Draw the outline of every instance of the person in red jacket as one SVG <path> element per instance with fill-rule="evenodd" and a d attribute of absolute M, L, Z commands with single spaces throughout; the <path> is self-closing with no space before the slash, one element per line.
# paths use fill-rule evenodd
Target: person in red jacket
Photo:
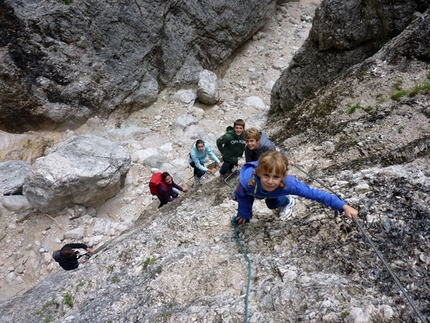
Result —
<path fill-rule="evenodd" d="M 185 193 L 189 191 L 188 190 L 183 188 L 175 183 L 174 182 L 172 176 L 167 172 L 163 172 L 162 175 L 162 182 L 158 185 L 158 189 L 157 196 L 160 201 L 159 209 L 160 208 L 169 202 L 173 201 L 178 197 L 178 193 L 173 190 L 173 188 L 174 188 Z"/>

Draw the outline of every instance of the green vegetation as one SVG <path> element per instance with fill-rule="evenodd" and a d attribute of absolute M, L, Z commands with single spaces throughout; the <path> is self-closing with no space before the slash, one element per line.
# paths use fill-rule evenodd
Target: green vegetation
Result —
<path fill-rule="evenodd" d="M 169 311 L 164 312 L 160 314 L 159 313 L 159 317 L 163 319 L 163 321 L 164 321 L 170 317 L 174 314 L 174 311 L 173 310 L 169 310 Z"/>
<path fill-rule="evenodd" d="M 156 260 L 156 258 L 155 257 L 151 258 L 147 257 L 149 258 L 146 258 L 142 265 L 143 269 L 146 270 L 148 266 L 154 264 Z"/>
<path fill-rule="evenodd" d="M 52 314 L 58 308 L 58 304 L 53 300 L 49 300 L 43 305 L 41 310 L 34 313 L 37 315 L 42 316 L 46 316 Z M 46 317 L 48 318 L 45 318 L 44 322 L 51 322 L 55 320 L 50 317 Z"/>
<path fill-rule="evenodd" d="M 107 273 L 110 274 L 112 273 L 114 269 L 114 265 L 112 264 L 113 265 L 109 265 L 107 269 Z"/>
<path fill-rule="evenodd" d="M 120 278 L 116 276 L 114 276 L 112 280 L 113 280 L 114 283 L 119 283 L 120 282 Z"/>
<path fill-rule="evenodd" d="M 62 0 L 58 1 L 61 2 L 67 5 L 71 4 L 73 1 L 74 0 Z"/>
<path fill-rule="evenodd" d="M 162 246 L 162 242 L 163 241 L 159 240 L 157 242 L 157 248 L 160 248 Z"/>
<path fill-rule="evenodd" d="M 402 90 L 401 86 L 403 82 L 403 80 L 402 79 L 398 79 L 393 85 L 393 88 L 398 91 L 401 91 Z"/>
<path fill-rule="evenodd" d="M 344 311 L 343 310 L 342 315 L 344 318 L 348 316 L 349 314 L 349 312 L 348 311 Z"/>
<path fill-rule="evenodd" d="M 398 100 L 402 97 L 406 95 L 408 92 L 403 90 L 398 92 L 397 91 L 394 95 L 393 94 L 391 98 L 394 100 Z"/>
<path fill-rule="evenodd" d="M 57 306 L 57 305 L 54 300 L 51 300 L 49 301 L 43 305 L 42 310 L 42 311 L 46 311 L 49 307 L 53 306 Z"/>
<path fill-rule="evenodd" d="M 377 99 L 377 103 L 381 104 L 382 103 L 386 102 L 386 98 L 381 94 L 378 94 L 376 98 Z"/>
<path fill-rule="evenodd" d="M 101 79 L 100 75 L 99 77 L 98 75 L 95 79 L 96 84 L 97 83 L 100 83 Z"/>
<path fill-rule="evenodd" d="M 67 293 L 64 296 L 64 304 L 70 306 L 68 307 L 73 307 L 73 296 L 71 294 Z"/>
<path fill-rule="evenodd" d="M 50 323 L 56 321 L 54 320 L 56 319 L 52 318 L 48 317 L 50 318 L 45 318 L 44 323 Z"/>
<path fill-rule="evenodd" d="M 416 94 L 420 92 L 430 92 L 430 82 L 426 82 L 425 84 L 418 86 L 416 86 L 410 91 L 409 95 L 411 96 Z"/>
<path fill-rule="evenodd" d="M 416 85 L 413 89 L 406 91 L 408 90 L 400 90 L 399 86 L 395 86 L 393 87 L 400 91 L 398 91 L 390 97 L 394 100 L 398 100 L 402 97 L 406 95 L 411 96 L 415 95 L 418 93 L 430 93 L 430 73 L 426 75 L 426 79 L 423 84 L 419 85 Z"/>
<path fill-rule="evenodd" d="M 78 292 L 81 287 L 85 285 L 85 282 L 81 282 L 77 284 L 76 287 L 76 292 Z"/>
<path fill-rule="evenodd" d="M 362 109 L 366 112 L 369 112 L 373 110 L 374 108 L 371 106 L 366 106 L 368 107 Z"/>
<path fill-rule="evenodd" d="M 398 133 L 401 134 L 403 133 L 404 127 L 402 126 L 401 125 L 398 129 Z"/>
<path fill-rule="evenodd" d="M 375 107 L 368 105 L 370 106 L 365 107 L 361 107 L 360 103 L 357 103 L 357 104 L 351 107 L 350 108 L 347 113 L 351 115 L 352 114 L 356 112 L 357 110 L 361 109 L 366 112 L 371 112 L 371 111 L 379 109 L 380 107 L 381 106 L 377 105 Z"/>
<path fill-rule="evenodd" d="M 353 106 L 348 110 L 348 114 L 350 114 L 350 115 L 354 113 L 355 112 L 357 111 L 355 110 L 361 109 L 361 107 L 360 103 L 357 103 L 357 104 Z"/>

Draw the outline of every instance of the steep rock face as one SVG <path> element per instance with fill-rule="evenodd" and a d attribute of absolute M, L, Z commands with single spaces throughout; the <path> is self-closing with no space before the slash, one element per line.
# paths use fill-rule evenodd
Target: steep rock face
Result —
<path fill-rule="evenodd" d="M 48 1 L 1 0 L 0 5 L 2 19 L 0 27 L 0 86 L 2 90 L 0 105 L 0 128 L 10 132 L 21 132 L 30 129 L 42 129 L 59 123 L 66 127 L 72 127 L 83 122 L 91 115 L 104 115 L 119 107 L 125 109 L 139 109 L 154 102 L 160 89 L 169 84 L 196 84 L 199 72 L 204 69 L 214 70 L 221 64 L 245 41 L 255 33 L 275 11 L 276 0 L 256 1 L 230 1 L 213 3 L 209 1 L 135 1 L 125 0 L 120 2 L 95 0 L 65 3 Z"/>
<path fill-rule="evenodd" d="M 428 136 L 427 127 L 429 115 L 428 96 L 430 77 L 429 71 L 430 55 L 429 49 L 430 39 L 430 9 L 414 21 L 412 25 L 388 43 L 377 53 L 363 62 L 349 69 L 347 73 L 336 79 L 336 82 L 330 84 L 313 94 L 290 111 L 282 121 L 281 131 L 273 130 L 278 141 L 283 141 L 294 136 L 310 132 L 316 139 L 323 140 L 341 134 L 352 120 L 361 124 L 351 124 L 350 127 L 361 128 L 362 124 L 371 123 L 377 125 L 384 125 L 383 120 L 398 115 L 406 116 L 409 123 L 417 128 L 413 133 L 416 140 L 422 140 Z M 361 82 L 373 90 L 371 94 L 356 94 Z M 377 159 L 381 160 L 381 152 L 377 152 L 377 148 L 371 147 Z M 339 110 L 340 105 L 344 107 L 343 111 Z M 410 160 L 417 156 L 409 155 Z M 384 147 L 384 151 L 390 152 Z"/>
<path fill-rule="evenodd" d="M 320 7 L 316 10 L 312 28 L 308 39 L 273 87 L 271 97 L 271 112 L 289 112 L 293 106 L 347 71 L 347 69 L 376 53 L 386 42 L 403 31 L 413 19 L 414 11 L 424 12 L 429 5 L 430 1 L 419 0 L 415 1 L 402 1 L 398 2 L 349 0 L 345 1 L 327 0 L 321 3 Z"/>

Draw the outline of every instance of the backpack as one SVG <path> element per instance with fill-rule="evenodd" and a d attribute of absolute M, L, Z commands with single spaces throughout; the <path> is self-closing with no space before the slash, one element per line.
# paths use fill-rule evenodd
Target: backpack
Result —
<path fill-rule="evenodd" d="M 166 189 L 167 191 L 167 185 L 163 182 L 162 181 L 162 174 L 161 172 L 157 172 L 153 174 L 152 174 L 149 184 L 150 191 L 152 195 L 157 195 L 158 193 L 158 186 L 159 184 L 163 185 Z"/>
<path fill-rule="evenodd" d="M 57 262 L 59 261 L 60 251 L 61 250 L 55 250 L 57 251 L 53 251 L 52 255 L 53 259 Z"/>

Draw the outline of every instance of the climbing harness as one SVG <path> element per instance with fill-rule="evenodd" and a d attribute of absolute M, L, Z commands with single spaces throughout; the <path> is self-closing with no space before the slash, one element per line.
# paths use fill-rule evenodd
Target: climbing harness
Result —
<path fill-rule="evenodd" d="M 365 237 L 366 239 L 374 250 L 378 257 L 382 262 L 385 267 L 401 291 L 411 306 L 421 321 L 422 323 L 426 323 L 426 321 L 418 309 L 401 284 L 399 280 L 392 271 L 380 252 L 376 247 L 371 239 L 369 234 L 358 220 L 358 218 L 354 216 L 352 221 L 357 225 L 359 229 Z M 326 186 L 320 181 L 316 179 L 306 172 L 300 167 L 297 164 L 292 165 L 299 170 L 304 173 L 311 179 L 318 183 L 332 194 L 337 196 L 337 194 L 331 189 Z"/>
<path fill-rule="evenodd" d="M 251 266 L 251 262 L 239 239 L 237 231 L 237 228 L 238 224 L 236 220 L 236 216 L 231 217 L 231 222 L 234 228 L 234 229 L 236 240 L 242 252 L 248 263 L 248 276 L 246 292 L 245 305 L 245 323 L 249 322 L 248 321 L 248 311 L 249 295 L 251 279 L 251 273 L 252 271 Z"/>

